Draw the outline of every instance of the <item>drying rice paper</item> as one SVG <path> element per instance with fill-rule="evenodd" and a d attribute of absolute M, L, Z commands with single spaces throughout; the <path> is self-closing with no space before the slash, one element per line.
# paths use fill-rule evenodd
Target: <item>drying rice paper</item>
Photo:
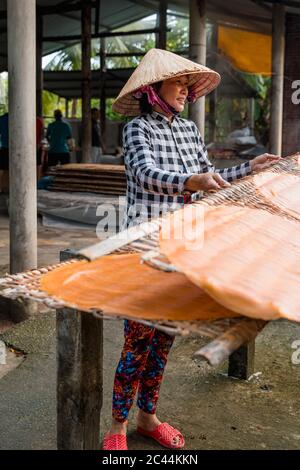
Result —
<path fill-rule="evenodd" d="M 170 261 L 196 285 L 200 287 L 218 302 L 233 311 L 254 318 L 269 320 L 276 319 L 281 317 L 300 322 L 300 224 L 262 210 L 228 205 L 213 207 L 202 206 L 201 210 L 195 210 L 197 203 L 168 215 L 164 221 L 160 235 L 160 250 Z"/>
<path fill-rule="evenodd" d="M 254 176 L 253 181 L 257 192 L 273 204 L 284 210 L 291 215 L 300 219 L 300 177 L 291 174 L 285 173 L 280 174 L 271 172 L 263 172 Z"/>
<path fill-rule="evenodd" d="M 159 271 L 141 263 L 141 257 L 139 253 L 117 254 L 105 256 L 91 262 L 81 261 L 62 266 L 42 276 L 41 281 L 41 289 L 52 297 L 62 301 L 68 306 L 86 311 L 101 310 L 110 315 L 121 315 L 131 318 L 149 320 L 172 320 L 176 321 L 213 320 L 220 318 L 238 317 L 237 314 L 218 304 L 201 289 L 191 282 L 182 273 L 170 273 Z"/>

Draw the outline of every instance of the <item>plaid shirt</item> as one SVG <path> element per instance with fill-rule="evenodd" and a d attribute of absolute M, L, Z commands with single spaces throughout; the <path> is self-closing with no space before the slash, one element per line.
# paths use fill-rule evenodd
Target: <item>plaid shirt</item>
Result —
<path fill-rule="evenodd" d="M 153 111 L 152 113 L 135 118 L 125 125 L 123 132 L 124 153 L 127 182 L 126 207 L 122 227 L 124 229 L 151 218 L 156 217 L 168 211 L 177 209 L 183 206 L 185 200 L 183 192 L 185 183 L 192 174 L 211 172 L 216 172 L 229 182 L 247 175 L 251 173 L 249 162 L 230 168 L 216 170 L 208 158 L 207 151 L 198 129 L 194 122 L 175 116 L 171 124 L 165 116 Z M 192 194 L 192 200 L 198 199 L 199 193 Z"/>

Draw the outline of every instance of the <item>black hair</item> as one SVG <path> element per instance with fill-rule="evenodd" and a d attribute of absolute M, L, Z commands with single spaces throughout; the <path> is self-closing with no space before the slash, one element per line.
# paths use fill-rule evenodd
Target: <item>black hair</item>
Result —
<path fill-rule="evenodd" d="M 153 106 L 148 102 L 147 94 L 143 93 L 141 98 L 139 99 L 140 111 L 142 115 L 147 114 L 151 114 L 153 110 Z M 162 81 L 158 82 L 153 84 L 152 85 L 156 92 L 158 92 L 162 84 Z"/>
<path fill-rule="evenodd" d="M 63 115 L 61 110 L 58 109 L 54 111 L 54 115 L 55 119 L 62 119 Z"/>
<path fill-rule="evenodd" d="M 147 114 L 151 114 L 153 109 L 153 107 L 148 101 L 147 95 L 144 93 L 143 92 L 142 96 L 139 101 L 140 111 L 142 115 Z"/>

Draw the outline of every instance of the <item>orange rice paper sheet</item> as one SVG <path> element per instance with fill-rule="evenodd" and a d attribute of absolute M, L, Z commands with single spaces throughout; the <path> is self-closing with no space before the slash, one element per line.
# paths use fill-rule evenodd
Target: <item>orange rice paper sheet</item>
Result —
<path fill-rule="evenodd" d="M 233 311 L 254 318 L 269 320 L 281 317 L 300 322 L 300 224 L 280 217 L 263 210 L 227 205 L 212 207 L 194 204 L 171 214 L 165 220 L 160 233 L 160 250 L 169 260 L 174 265 L 194 283 L 203 289 L 219 303 Z M 194 232 L 194 238 L 190 235 Z"/>
<path fill-rule="evenodd" d="M 53 297 L 62 301 L 68 306 L 87 311 L 94 309 L 101 310 L 110 315 L 121 315 L 131 318 L 149 320 L 170 320 L 179 321 L 210 320 L 240 316 L 218 304 L 198 287 L 193 284 L 182 273 L 170 273 L 159 271 L 141 263 L 139 254 L 116 254 L 102 257 L 92 262 L 82 261 L 59 267 L 41 277 L 41 289 Z"/>
<path fill-rule="evenodd" d="M 254 176 L 253 181 L 257 191 L 261 195 L 262 195 L 273 204 L 286 211 L 286 212 L 300 220 L 300 177 L 290 174 L 284 173 L 280 174 L 269 172 L 263 172 Z"/>

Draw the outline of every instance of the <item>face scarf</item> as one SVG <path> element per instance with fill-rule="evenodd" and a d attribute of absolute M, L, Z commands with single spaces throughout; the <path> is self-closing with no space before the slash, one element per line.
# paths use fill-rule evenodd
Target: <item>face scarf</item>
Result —
<path fill-rule="evenodd" d="M 171 107 L 166 101 L 165 101 L 160 97 L 151 85 L 147 85 L 140 88 L 135 92 L 134 91 L 133 96 L 137 99 L 141 99 L 143 94 L 146 94 L 148 101 L 148 103 L 152 106 L 156 104 L 160 106 L 163 111 L 169 114 L 170 113 L 174 115 L 178 115 L 180 113 L 174 109 L 176 108 Z M 188 96 L 187 99 L 188 102 L 194 102 L 196 101 L 196 97 L 194 93 L 190 91 Z"/>

